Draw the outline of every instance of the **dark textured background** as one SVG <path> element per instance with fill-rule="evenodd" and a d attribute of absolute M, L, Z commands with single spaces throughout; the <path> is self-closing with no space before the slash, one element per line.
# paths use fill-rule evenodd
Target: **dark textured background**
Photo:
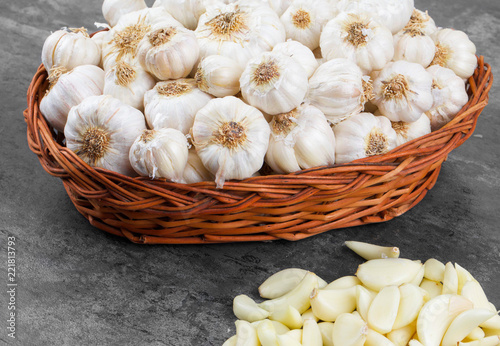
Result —
<path fill-rule="evenodd" d="M 93 28 L 94 21 L 103 22 L 100 0 L 75 1 L 49 0 L 29 1 L 0 1 L 0 67 L 1 75 L 0 150 L 0 268 L 0 345 L 10 342 L 6 335 L 6 241 L 8 234 L 17 237 L 17 265 L 19 285 L 17 296 L 18 319 L 17 326 L 17 345 L 219 345 L 234 332 L 232 300 L 236 294 L 245 293 L 257 299 L 257 286 L 272 273 L 288 267 L 299 267 L 313 271 L 328 281 L 340 276 L 354 273 L 361 260 L 342 245 L 345 240 L 357 240 L 399 246 L 403 257 L 425 260 L 433 256 L 442 261 L 454 261 L 469 269 L 482 284 L 491 301 L 500 308 L 500 242 L 499 220 L 500 165 L 499 160 L 500 102 L 497 82 L 490 94 L 490 103 L 481 115 L 474 135 L 461 147 L 453 151 L 444 165 L 436 185 L 419 205 L 400 217 L 386 223 L 329 232 L 296 243 L 284 242 L 194 246 L 138 246 L 95 229 L 74 209 L 60 181 L 48 175 L 28 148 L 22 112 L 26 106 L 25 96 L 30 80 L 39 64 L 43 42 L 50 32 L 64 26 Z M 415 0 L 417 8 L 429 11 L 438 25 L 464 30 L 496 71 L 500 65 L 500 3 L 496 0 L 471 1 L 467 0 Z"/>

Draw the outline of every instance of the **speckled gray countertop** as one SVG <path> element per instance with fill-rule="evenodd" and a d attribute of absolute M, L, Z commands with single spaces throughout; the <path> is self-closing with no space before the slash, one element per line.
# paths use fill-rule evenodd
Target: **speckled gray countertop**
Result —
<path fill-rule="evenodd" d="M 0 286 L 0 345 L 219 345 L 234 333 L 233 297 L 243 292 L 257 299 L 257 286 L 272 273 L 288 267 L 298 267 L 314 271 L 327 281 L 353 273 L 362 260 L 343 246 L 345 239 L 400 246 L 402 257 L 425 260 L 433 256 L 442 261 L 457 262 L 471 271 L 481 283 L 492 302 L 500 308 L 500 156 L 499 132 L 500 128 L 500 94 L 496 81 L 490 94 L 490 102 L 480 117 L 474 135 L 463 145 L 452 152 L 443 167 L 436 185 L 418 205 L 405 214 L 386 223 L 332 231 L 297 242 L 278 241 L 274 242 L 194 246 L 140 246 L 93 228 L 73 207 L 60 181 L 45 172 L 27 145 L 25 125 L 22 114 L 26 106 L 25 96 L 28 85 L 39 64 L 42 45 L 49 32 L 64 26 L 93 28 L 94 22 L 103 22 L 100 0 L 76 1 L 48 0 L 39 1 L 17 0 L 0 3 L 0 57 L 1 83 L 0 144 L 2 160 L 0 166 Z M 439 26 L 456 28 L 465 31 L 495 70 L 500 64 L 500 3 L 496 0 L 467 1 L 463 0 L 415 0 L 417 8 L 429 11 Z M 16 340 L 8 338 L 7 239 L 15 236 L 16 264 L 18 284 L 16 294 Z"/>

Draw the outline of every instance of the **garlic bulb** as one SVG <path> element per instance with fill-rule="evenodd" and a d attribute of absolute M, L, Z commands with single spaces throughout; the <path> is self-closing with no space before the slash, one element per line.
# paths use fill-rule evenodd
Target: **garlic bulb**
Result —
<path fill-rule="evenodd" d="M 144 96 L 145 116 L 149 127 L 153 129 L 168 128 L 173 128 L 178 130 L 187 135 L 193 124 L 194 118 L 197 112 L 209 102 L 213 97 L 205 93 L 196 87 L 196 82 L 192 79 L 180 79 L 178 80 L 167 81 L 157 83 L 154 88 L 146 92 Z"/>
<path fill-rule="evenodd" d="M 137 53 L 141 64 L 145 70 L 149 72 L 159 80 L 176 79 L 188 76 L 198 59 L 199 53 L 199 48 L 196 37 L 192 31 L 179 26 L 172 26 L 168 24 L 159 23 L 151 26 L 150 32 L 142 38 L 137 48 Z"/>
<path fill-rule="evenodd" d="M 298 62 L 306 71 L 308 79 L 312 75 L 319 65 L 317 61 L 313 52 L 301 43 L 297 41 L 291 40 L 287 40 L 286 42 L 280 43 L 273 48 L 272 52 L 286 55 L 292 58 Z"/>
<path fill-rule="evenodd" d="M 420 117 L 422 113 L 427 112 L 432 107 L 433 101 L 431 91 L 432 77 L 421 65 L 401 60 L 389 64 L 383 69 L 374 81 L 373 85 L 374 97 L 372 101 L 379 109 L 381 113 L 392 121 L 398 121 L 411 122 L 415 121 Z"/>
<path fill-rule="evenodd" d="M 450 29 L 441 29 L 435 34 L 434 39 L 436 46 L 436 53 L 431 65 L 438 65 L 452 69 L 459 77 L 466 79 L 473 75 L 474 71 L 477 67 L 476 48 L 473 42 L 468 38 L 467 34 L 462 31 Z"/>
<path fill-rule="evenodd" d="M 465 84 L 461 78 L 456 75 L 452 70 L 436 65 L 428 67 L 427 72 L 431 74 L 433 81 L 432 85 L 433 107 L 425 113 L 430 119 L 432 130 L 437 130 L 453 119 L 461 109 L 468 101 L 468 96 L 466 91 Z"/>
<path fill-rule="evenodd" d="M 410 26 L 409 25 L 395 35 L 394 36 L 394 61 L 403 60 L 420 64 L 426 69 L 433 60 L 435 55 L 436 47 L 433 40 L 430 36 L 426 35 L 424 31 L 418 28 Z"/>
<path fill-rule="evenodd" d="M 104 17 L 111 27 L 115 26 L 119 20 L 121 16 L 128 13 L 148 8 L 144 0 L 104 0 L 102 6 L 102 12 Z"/>
<path fill-rule="evenodd" d="M 208 7 L 216 5 L 222 1 L 208 0 L 185 0 L 181 1 L 177 0 L 156 0 L 153 5 L 153 8 L 162 6 L 161 7 L 165 8 L 168 12 L 186 28 L 191 30 L 195 30 L 198 24 L 199 17 L 205 12 Z"/>
<path fill-rule="evenodd" d="M 289 173 L 313 167 L 327 165 L 333 165 L 335 162 L 335 138 L 332 130 L 323 113 L 317 108 L 311 105 L 303 104 L 290 112 L 282 114 L 275 115 L 270 124 L 271 130 L 269 145 L 266 155 L 265 161 L 276 173 Z"/>
<path fill-rule="evenodd" d="M 195 77 L 198 87 L 203 91 L 217 97 L 231 96 L 237 94 L 240 90 L 240 85 L 239 80 L 243 71 L 240 65 L 232 59 L 224 56 L 216 55 L 209 55 L 201 60 L 198 65 Z"/>
<path fill-rule="evenodd" d="M 118 62 L 115 66 L 106 72 L 103 94 L 110 95 L 135 108 L 142 111 L 144 108 L 144 96 L 145 92 L 153 88 L 156 83 L 154 78 L 140 67 L 123 59 Z"/>
<path fill-rule="evenodd" d="M 97 45 L 90 37 L 85 28 L 71 28 L 70 30 L 62 29 L 54 32 L 45 40 L 43 45 L 41 59 L 46 71 L 50 71 L 51 67 L 63 67 L 69 70 L 81 65 L 99 65 L 101 58 L 101 51 Z"/>
<path fill-rule="evenodd" d="M 64 132 L 67 147 L 74 152 L 85 162 L 93 167 L 99 167 L 130 176 L 136 175 L 129 162 L 129 151 L 132 144 L 146 127 L 144 116 L 140 111 L 108 95 L 88 97 L 70 110 Z"/>
<path fill-rule="evenodd" d="M 68 72 L 64 67 L 52 68 L 48 78 L 50 83 L 46 94 L 42 99 L 40 103 L 40 110 L 50 124 L 59 132 L 63 132 L 70 109 L 78 104 L 87 97 L 97 95 L 102 95 L 104 84 L 104 71 L 100 68 L 94 65 L 81 65 Z"/>
<path fill-rule="evenodd" d="M 206 168 L 215 175 L 216 188 L 222 188 L 226 180 L 233 179 L 242 179 L 250 177 L 259 170 L 262 166 L 268 146 L 270 133 L 269 125 L 260 111 L 233 96 L 213 99 L 197 113 L 191 132 L 192 140 L 198 154 Z"/>
<path fill-rule="evenodd" d="M 306 70 L 293 59 L 282 54 L 277 54 L 270 52 L 265 52 L 250 61 L 241 76 L 240 81 L 241 92 L 246 101 L 258 108 L 271 115 L 289 112 L 301 104 L 307 91 L 308 80 Z"/>
<path fill-rule="evenodd" d="M 129 151 L 129 159 L 133 169 L 141 176 L 148 176 L 153 179 L 158 178 L 165 178 L 174 182 L 183 183 L 183 174 L 188 158 L 188 143 L 184 134 L 177 130 L 169 128 L 165 128 L 157 130 L 144 130 L 141 135 L 136 138 Z"/>
<path fill-rule="evenodd" d="M 427 11 L 426 12 L 416 9 L 414 9 L 409 21 L 405 27 L 412 29 L 417 29 L 421 31 L 425 34 L 432 37 L 433 34 L 437 32 L 438 29 L 433 19 L 429 15 Z"/>
<path fill-rule="evenodd" d="M 378 155 L 385 154 L 396 147 L 397 143 L 397 136 L 395 130 L 392 128 L 390 120 L 385 117 L 379 116 L 375 116 L 370 113 L 361 113 L 352 116 L 333 127 L 336 141 L 336 147 L 335 151 L 336 157 L 336 163 L 346 163 L 358 159 L 374 155 Z"/>
<path fill-rule="evenodd" d="M 431 132 L 431 124 L 429 119 L 426 114 L 422 114 L 419 119 L 413 122 L 404 122 L 400 121 L 396 122 L 391 122 L 392 127 L 395 131 L 397 135 L 397 146 L 401 145 L 412 140 L 423 136 Z"/>
<path fill-rule="evenodd" d="M 394 35 L 407 24 L 411 17 L 414 7 L 414 0 L 340 0 L 337 5 L 339 12 L 363 11 L 372 15 L 379 23 L 383 23 Z"/>
<path fill-rule="evenodd" d="M 316 49 L 319 45 L 321 32 L 328 20 L 335 16 L 336 12 L 335 8 L 329 4 L 326 0 L 317 0 L 313 1 L 301 0 L 294 0 L 292 3 L 280 18 L 285 28 L 287 38 L 292 39 L 301 43 L 306 46 L 311 50 Z"/>
<path fill-rule="evenodd" d="M 211 7 L 200 17 L 198 26 L 195 32 L 200 48 L 200 59 L 209 55 L 221 55 L 232 58 L 236 61 L 244 68 L 249 60 L 262 52 L 271 50 L 278 43 L 285 41 L 285 32 L 284 28 L 275 12 L 269 6 L 261 5 L 252 5 L 236 2 L 220 7 Z"/>
<path fill-rule="evenodd" d="M 347 13 L 341 13 L 336 17 L 328 22 L 321 34 L 320 43 L 321 50 L 323 57 L 329 60 L 336 58 L 345 58 L 353 61 L 362 69 L 363 73 L 367 74 L 374 70 L 381 70 L 393 57 L 394 53 L 394 49 L 392 33 L 384 26 L 378 23 L 367 14 L 359 11 Z"/>
<path fill-rule="evenodd" d="M 306 98 L 310 103 L 320 109 L 331 123 L 334 124 L 354 114 L 360 113 L 364 105 L 372 96 L 372 86 L 370 80 L 367 76 L 364 77 L 359 67 L 352 61 L 345 59 L 332 59 L 319 66 L 309 81 L 309 87 Z"/>
<path fill-rule="evenodd" d="M 213 181 L 215 178 L 213 174 L 207 170 L 194 148 L 189 150 L 187 163 L 184 170 L 183 174 L 183 178 L 185 183 L 189 184 L 207 181 Z"/>

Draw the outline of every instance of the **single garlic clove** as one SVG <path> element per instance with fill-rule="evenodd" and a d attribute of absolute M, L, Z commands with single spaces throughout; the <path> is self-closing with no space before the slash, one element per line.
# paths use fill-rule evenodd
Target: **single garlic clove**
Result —
<path fill-rule="evenodd" d="M 464 341 L 470 341 L 479 340 L 485 337 L 486 335 L 483 329 L 479 327 L 475 327 L 464 339 Z M 499 335 L 500 333 L 500 332 L 498 333 Z"/>
<path fill-rule="evenodd" d="M 485 309 L 472 309 L 463 312 L 455 318 L 448 328 L 445 334 L 441 343 L 442 346 L 456 346 L 458 342 L 462 341 L 466 336 L 482 323 L 494 316 L 494 313 L 489 310 Z"/>
<path fill-rule="evenodd" d="M 385 258 L 398 258 L 400 253 L 399 248 L 397 247 L 388 247 L 371 244 L 363 242 L 355 241 L 346 241 L 345 245 L 350 249 L 366 260 Z"/>
<path fill-rule="evenodd" d="M 394 258 L 389 258 L 385 259 L 378 259 L 370 260 L 360 265 L 357 270 L 356 275 L 366 287 L 375 291 L 380 291 L 383 287 L 393 285 L 399 286 L 400 285 L 412 281 L 420 270 L 422 264 L 408 259 Z"/>
<path fill-rule="evenodd" d="M 260 323 L 259 324 L 257 328 L 257 333 L 259 341 L 262 346 L 276 346 L 277 344 L 277 335 L 276 331 L 272 322 L 268 320 L 265 320 Z"/>
<path fill-rule="evenodd" d="M 310 297 L 310 302 L 313 314 L 323 321 L 332 322 L 336 320 L 338 316 L 344 313 L 352 313 L 356 307 L 356 287 L 350 287 L 352 288 L 341 289 L 321 290 L 317 289 L 312 291 Z"/>
<path fill-rule="evenodd" d="M 332 337 L 334 324 L 333 322 L 319 322 L 318 325 L 319 328 L 322 336 L 323 344 L 325 346 L 334 346 L 333 343 Z"/>
<path fill-rule="evenodd" d="M 472 302 L 475 308 L 482 308 L 487 309 L 495 313 L 497 312 L 494 306 L 491 305 L 481 285 L 476 281 L 468 281 L 463 287 L 460 295 L 466 298 Z M 496 315 L 489 320 L 482 324 L 481 323 L 481 327 L 490 328 L 500 328 L 500 316 Z"/>
<path fill-rule="evenodd" d="M 376 294 L 376 292 L 372 291 L 361 285 L 357 285 L 356 288 L 356 309 L 364 320 L 366 321 L 367 320 L 368 312 L 370 306 Z"/>
<path fill-rule="evenodd" d="M 458 346 L 496 346 L 500 345 L 500 337 L 499 335 L 495 335 L 493 336 L 489 336 L 479 340 L 467 342 L 460 342 L 456 345 Z"/>
<path fill-rule="evenodd" d="M 430 299 L 431 299 L 437 296 L 441 295 L 442 289 L 442 283 L 430 280 L 424 278 L 420 284 L 420 288 L 424 289 L 427 293 Z"/>
<path fill-rule="evenodd" d="M 262 322 L 266 321 L 270 321 L 273 325 L 274 329 L 278 335 L 280 334 L 284 334 L 290 332 L 290 329 L 286 326 L 280 322 L 267 319 L 263 319 L 265 320 L 256 321 L 251 323 L 254 328 L 258 328 L 259 324 Z"/>
<path fill-rule="evenodd" d="M 301 315 L 302 321 L 305 321 L 307 319 L 313 319 L 317 322 L 320 320 L 314 314 L 311 308 L 310 308 Z"/>
<path fill-rule="evenodd" d="M 357 346 L 363 346 L 366 340 L 368 332 L 368 327 L 366 323 L 358 316 L 353 314 L 347 313 L 339 315 L 333 326 L 332 339 L 334 345 Z"/>
<path fill-rule="evenodd" d="M 416 331 L 416 321 L 413 322 L 403 327 L 398 329 L 394 329 L 390 332 L 386 334 L 387 337 L 394 345 L 399 346 L 407 346 L 410 340 L 414 335 Z"/>
<path fill-rule="evenodd" d="M 424 276 L 426 279 L 434 281 L 439 282 L 443 281 L 444 277 L 445 268 L 445 264 L 434 258 L 429 258 L 424 264 L 425 271 Z"/>
<path fill-rule="evenodd" d="M 451 262 L 447 262 L 445 266 L 445 270 L 443 280 L 443 287 L 442 294 L 458 294 L 458 277 L 457 272 L 455 268 Z"/>
<path fill-rule="evenodd" d="M 306 319 L 304 323 L 302 335 L 302 346 L 322 346 L 323 344 L 322 336 L 317 322 L 313 319 Z"/>
<path fill-rule="evenodd" d="M 419 287 L 415 285 L 411 284 L 404 284 L 399 287 L 401 298 L 399 305 L 396 319 L 393 326 L 393 329 L 398 329 L 403 327 L 407 325 L 416 320 L 421 309 L 424 304 L 424 291 Z"/>
<path fill-rule="evenodd" d="M 285 334 L 281 335 L 277 335 L 276 339 L 277 341 L 277 345 L 280 346 L 301 346 L 302 344 L 292 336 Z"/>
<path fill-rule="evenodd" d="M 238 336 L 234 335 L 232 336 L 225 341 L 222 346 L 236 346 L 237 344 L 237 337 Z"/>
<path fill-rule="evenodd" d="M 258 337 L 256 328 L 249 322 L 241 320 L 237 320 L 235 323 L 236 327 L 236 346 L 260 346 L 260 343 Z"/>
<path fill-rule="evenodd" d="M 271 320 L 277 321 L 282 323 L 291 329 L 297 329 L 302 327 L 303 323 L 303 319 L 299 311 L 294 307 L 289 305 L 285 308 L 280 310 L 275 310 L 270 313 L 265 310 L 268 313 L 270 321 Z"/>
<path fill-rule="evenodd" d="M 414 284 L 412 285 L 418 286 L 420 285 L 424 277 L 424 274 L 425 270 L 423 264 L 420 268 L 420 269 L 415 276 L 409 283 Z M 421 263 L 420 261 L 417 263 Z"/>
<path fill-rule="evenodd" d="M 464 268 L 457 263 L 455 263 L 455 268 L 457 272 L 458 282 L 458 293 L 460 294 L 464 285 L 469 281 L 477 281 L 472 275 L 469 271 Z"/>
<path fill-rule="evenodd" d="M 331 289 L 337 289 L 350 288 L 359 285 L 361 285 L 361 281 L 355 276 L 343 276 L 331 282 L 322 289 L 328 290 Z"/>
<path fill-rule="evenodd" d="M 269 312 L 259 307 L 255 301 L 249 297 L 245 295 L 239 295 L 234 298 L 233 303 L 233 311 L 235 315 L 238 319 L 243 320 L 250 322 L 253 322 L 267 318 L 269 316 Z"/>
<path fill-rule="evenodd" d="M 307 272 L 298 285 L 284 295 L 274 299 L 265 301 L 259 304 L 260 307 L 272 313 L 272 312 L 286 309 L 290 305 L 302 313 L 309 309 L 311 305 L 309 297 L 312 291 L 318 288 L 318 279 L 315 273 Z"/>
<path fill-rule="evenodd" d="M 486 329 L 495 330 L 497 334 L 500 334 L 500 316 L 496 314 L 494 316 L 480 325 L 482 328 Z"/>
<path fill-rule="evenodd" d="M 372 329 L 382 334 L 385 334 L 391 331 L 397 316 L 401 294 L 397 286 L 386 286 L 380 290 L 378 294 L 374 298 L 368 310 L 367 318 L 368 326 Z"/>
<path fill-rule="evenodd" d="M 364 346 L 394 346 L 394 343 L 385 336 L 371 329 L 369 329 L 367 335 L 366 342 L 365 340 Z"/>
<path fill-rule="evenodd" d="M 268 278 L 260 285 L 258 289 L 259 293 L 262 298 L 272 299 L 277 298 L 287 293 L 297 286 L 302 280 L 309 271 L 303 269 L 297 268 L 287 268 L 276 273 L 272 275 Z M 319 288 L 326 286 L 326 282 L 318 277 Z"/>
<path fill-rule="evenodd" d="M 455 295 L 439 295 L 426 303 L 422 308 L 417 319 L 417 330 L 418 338 L 425 346 L 439 346 L 440 343 L 447 329 L 455 318 L 461 313 L 474 307 L 471 301 L 461 296 Z"/>
<path fill-rule="evenodd" d="M 496 335 L 500 337 L 500 328 L 493 329 L 487 328 L 481 327 L 483 328 L 479 328 L 484 332 L 485 336 L 485 337 L 494 336 Z"/>
<path fill-rule="evenodd" d="M 292 339 L 300 343 L 302 339 L 302 329 L 294 329 L 282 334 L 277 333 L 279 334 L 277 335 L 285 335 L 291 339 Z"/>

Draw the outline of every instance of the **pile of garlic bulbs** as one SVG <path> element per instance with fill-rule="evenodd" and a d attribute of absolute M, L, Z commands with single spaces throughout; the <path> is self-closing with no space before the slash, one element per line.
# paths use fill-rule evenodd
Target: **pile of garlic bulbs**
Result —
<path fill-rule="evenodd" d="M 500 317 L 496 308 L 487 298 L 481 286 L 471 273 L 457 263 L 443 263 L 433 257 L 424 262 L 399 258 L 399 248 L 379 246 L 350 240 L 346 245 L 367 261 L 359 265 L 355 275 L 340 277 L 328 283 L 312 272 L 297 268 L 288 268 L 280 271 L 267 278 L 257 289 L 263 301 L 258 303 L 245 294 L 237 295 L 233 301 L 233 311 L 236 317 L 236 332 L 222 346 L 242 345 L 311 346 L 344 346 L 349 345 L 364 346 L 433 346 L 500 345 Z"/>
<path fill-rule="evenodd" d="M 49 87 L 40 104 L 42 113 L 55 131 L 63 132 L 77 155 L 90 165 L 133 176 L 142 175 L 184 183 L 214 180 L 220 189 L 228 179 L 244 179 L 258 174 L 265 163 L 275 173 L 289 173 L 317 166 L 340 164 L 368 156 L 384 154 L 401 144 L 438 129 L 454 118 L 468 100 L 465 83 L 477 66 L 475 45 L 459 30 L 438 28 L 431 17 L 425 12 L 415 9 L 413 0 L 236 0 L 157 0 L 150 9 L 143 0 L 104 0 L 102 10 L 110 29 L 90 36 L 84 28 L 64 28 L 53 33 L 46 39 L 42 52 L 42 62 L 49 74 Z"/>

